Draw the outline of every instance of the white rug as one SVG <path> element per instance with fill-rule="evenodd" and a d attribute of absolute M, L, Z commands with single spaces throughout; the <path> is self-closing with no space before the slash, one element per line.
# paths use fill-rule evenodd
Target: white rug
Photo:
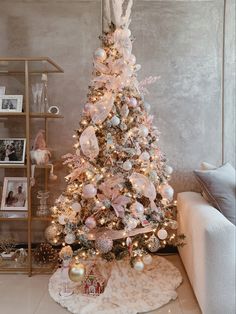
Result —
<path fill-rule="evenodd" d="M 59 296 L 62 289 L 61 282 L 61 270 L 59 269 L 51 276 L 49 283 L 49 292 L 51 297 L 58 303 L 69 310 L 72 314 L 89 314 L 93 313 L 100 314 L 134 314 L 142 312 L 146 312 L 154 310 L 162 306 L 171 300 L 176 299 L 177 295 L 175 289 L 182 283 L 182 277 L 178 269 L 172 264 L 164 258 L 158 256 L 153 258 L 152 264 L 148 266 L 146 264 L 144 272 L 138 272 L 129 266 L 126 261 L 121 261 L 113 263 L 107 263 L 103 269 L 107 272 L 110 268 L 111 274 L 106 287 L 104 293 L 97 297 L 90 297 L 79 294 L 80 285 L 72 282 L 70 285 L 74 292 L 71 296 L 67 297 Z"/>

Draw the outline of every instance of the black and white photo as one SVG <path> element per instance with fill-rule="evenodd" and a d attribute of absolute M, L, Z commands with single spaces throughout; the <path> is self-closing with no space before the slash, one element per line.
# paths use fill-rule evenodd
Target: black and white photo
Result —
<path fill-rule="evenodd" d="M 23 96 L 21 95 L 0 95 L 0 112 L 22 112 L 22 108 Z"/>
<path fill-rule="evenodd" d="M 23 164 L 25 160 L 26 140 L 25 138 L 0 138 L 0 164 Z"/>
<path fill-rule="evenodd" d="M 22 210 L 27 210 L 27 178 L 23 177 L 5 177 L 4 180 L 3 191 L 2 195 L 1 210 L 15 210 L 13 211 Z"/>

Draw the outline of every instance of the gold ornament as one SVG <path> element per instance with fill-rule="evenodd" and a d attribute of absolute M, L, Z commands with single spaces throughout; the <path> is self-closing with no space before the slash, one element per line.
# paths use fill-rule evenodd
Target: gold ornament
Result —
<path fill-rule="evenodd" d="M 74 282 L 79 282 L 83 280 L 85 276 L 86 271 L 85 268 L 84 264 L 81 263 L 77 260 L 70 265 L 68 273 L 70 280 Z"/>

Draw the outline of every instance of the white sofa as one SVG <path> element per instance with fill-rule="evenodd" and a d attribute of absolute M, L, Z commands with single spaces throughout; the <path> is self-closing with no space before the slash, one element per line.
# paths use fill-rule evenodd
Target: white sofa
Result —
<path fill-rule="evenodd" d="M 235 235 L 236 227 L 223 216 L 220 212 L 210 205 L 199 193 L 191 192 L 184 192 L 178 194 L 177 202 L 178 206 L 178 211 L 179 233 L 184 233 L 186 236 L 186 245 L 178 250 L 179 252 L 199 304 L 203 314 L 236 314 L 235 305 Z"/>

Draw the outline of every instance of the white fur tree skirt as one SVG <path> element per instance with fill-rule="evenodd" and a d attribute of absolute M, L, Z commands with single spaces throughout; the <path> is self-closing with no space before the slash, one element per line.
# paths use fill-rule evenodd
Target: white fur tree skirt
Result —
<path fill-rule="evenodd" d="M 146 312 L 157 309 L 177 297 L 176 288 L 182 283 L 182 278 L 179 270 L 164 258 L 155 256 L 151 265 L 146 265 L 144 272 L 139 272 L 131 268 L 127 261 L 122 261 L 104 264 L 101 269 L 107 273 L 110 271 L 110 277 L 106 287 L 104 293 L 97 297 L 90 297 L 80 294 L 80 284 L 71 282 L 69 288 L 73 290 L 73 294 L 67 297 L 62 297 L 60 294 L 62 290 L 61 270 L 59 269 L 51 276 L 49 283 L 49 292 L 52 298 L 62 306 L 68 309 L 71 313 L 78 314 L 89 314 L 93 313 L 100 314 L 135 314 L 141 312 Z"/>

